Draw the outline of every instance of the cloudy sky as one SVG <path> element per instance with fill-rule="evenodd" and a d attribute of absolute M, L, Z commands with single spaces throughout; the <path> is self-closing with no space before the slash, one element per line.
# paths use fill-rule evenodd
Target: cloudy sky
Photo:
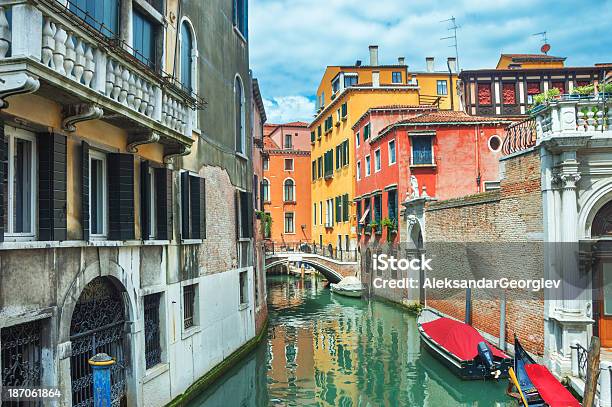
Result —
<path fill-rule="evenodd" d="M 532 34 L 546 30 L 552 55 L 566 56 L 568 65 L 591 65 L 598 62 L 612 62 L 612 0 L 566 0 L 548 1 L 524 0 L 249 0 L 249 26 L 251 67 L 259 81 L 265 104 L 268 121 L 275 123 L 296 120 L 310 121 L 314 110 L 314 94 L 326 65 L 352 64 L 358 59 L 365 62 L 369 59 L 368 44 L 379 44 L 379 60 L 380 64 L 396 62 L 398 56 L 404 56 L 411 70 L 425 70 L 425 56 L 435 56 L 437 69 L 443 69 L 447 56 L 453 56 L 455 49 L 447 47 L 452 43 L 439 38 L 450 35 L 449 23 L 439 22 L 454 16 L 458 24 L 459 62 L 461 69 L 494 67 L 501 53 L 538 53 L 543 39 Z"/>

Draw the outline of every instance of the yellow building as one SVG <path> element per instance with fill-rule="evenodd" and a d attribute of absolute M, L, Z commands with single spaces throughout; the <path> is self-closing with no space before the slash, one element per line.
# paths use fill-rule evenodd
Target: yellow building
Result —
<path fill-rule="evenodd" d="M 312 239 L 325 249 L 353 250 L 356 246 L 356 217 L 352 202 L 355 190 L 354 134 L 352 127 L 363 114 L 373 107 L 396 105 L 435 105 L 442 109 L 458 109 L 459 105 L 456 90 L 457 77 L 454 58 L 449 58 L 445 71 L 435 71 L 433 58 L 427 57 L 427 70 L 423 72 L 410 72 L 403 57 L 399 57 L 395 65 L 378 65 L 378 46 L 370 46 L 370 60 L 368 65 L 362 65 L 361 60 L 352 66 L 327 66 L 317 90 L 316 116 L 310 125 L 312 149 L 312 175 Z"/>
<path fill-rule="evenodd" d="M 500 58 L 496 67 L 496 69 L 553 69 L 564 68 L 565 57 L 559 57 L 543 54 L 501 54 Z"/>

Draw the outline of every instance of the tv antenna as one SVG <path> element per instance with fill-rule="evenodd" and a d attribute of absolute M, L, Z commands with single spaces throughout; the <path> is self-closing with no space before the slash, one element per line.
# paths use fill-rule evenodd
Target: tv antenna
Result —
<path fill-rule="evenodd" d="M 547 38 L 547 31 L 544 31 L 533 34 L 531 35 L 534 36 L 540 36 L 543 42 L 543 45 L 542 45 L 540 50 L 545 54 L 547 54 L 550 49 L 551 48 Z"/>
<path fill-rule="evenodd" d="M 455 52 L 457 71 L 460 71 L 459 64 L 458 50 L 457 31 L 461 26 L 456 25 L 456 18 L 452 15 L 451 18 L 444 20 L 440 21 L 441 23 L 446 22 L 450 22 L 451 26 L 447 29 L 454 34 L 449 36 L 440 38 L 440 40 L 449 40 L 449 39 L 453 41 L 449 47 L 454 48 Z"/>

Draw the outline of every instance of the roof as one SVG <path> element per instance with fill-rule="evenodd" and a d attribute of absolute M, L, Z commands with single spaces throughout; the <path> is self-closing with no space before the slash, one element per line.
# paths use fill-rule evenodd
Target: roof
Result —
<path fill-rule="evenodd" d="M 495 117 L 472 116 L 462 111 L 441 110 L 436 112 L 422 114 L 406 119 L 399 121 L 388 126 L 381 130 L 379 133 L 380 137 L 388 132 L 393 128 L 400 127 L 441 124 L 448 125 L 474 124 L 493 123 L 510 123 L 512 121 Z"/>
<path fill-rule="evenodd" d="M 510 57 L 514 61 L 520 62 L 521 61 L 544 61 L 548 62 L 559 61 L 565 61 L 567 57 L 560 57 L 543 54 L 501 54 L 501 57 Z"/>
<path fill-rule="evenodd" d="M 389 84 L 385 83 L 379 83 L 378 87 L 412 87 L 416 86 L 414 84 L 396 83 L 391 83 Z M 373 87 L 373 83 L 371 82 L 365 82 L 363 83 L 359 83 L 351 86 L 354 87 Z"/>
<path fill-rule="evenodd" d="M 254 77 L 252 81 L 253 96 L 259 112 L 262 122 L 263 123 L 265 123 L 267 119 L 265 109 L 259 87 L 258 80 Z"/>
<path fill-rule="evenodd" d="M 269 150 L 279 149 L 280 148 L 276 142 L 268 135 L 264 136 L 264 149 Z"/>
<path fill-rule="evenodd" d="M 358 119 L 352 127 L 354 129 L 360 124 L 362 120 L 371 114 L 375 112 L 388 111 L 394 111 L 392 110 L 402 111 L 429 110 L 429 111 L 439 109 L 434 105 L 384 105 L 370 108 Z"/>

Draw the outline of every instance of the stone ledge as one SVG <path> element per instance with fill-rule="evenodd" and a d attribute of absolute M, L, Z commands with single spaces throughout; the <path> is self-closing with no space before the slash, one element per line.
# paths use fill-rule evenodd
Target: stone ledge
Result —
<path fill-rule="evenodd" d="M 465 196 L 460 198 L 454 198 L 442 201 L 432 202 L 427 205 L 425 210 L 428 212 L 446 209 L 477 205 L 501 201 L 502 197 L 501 190 L 494 190 L 496 191 L 485 192 L 477 194 Z"/>

